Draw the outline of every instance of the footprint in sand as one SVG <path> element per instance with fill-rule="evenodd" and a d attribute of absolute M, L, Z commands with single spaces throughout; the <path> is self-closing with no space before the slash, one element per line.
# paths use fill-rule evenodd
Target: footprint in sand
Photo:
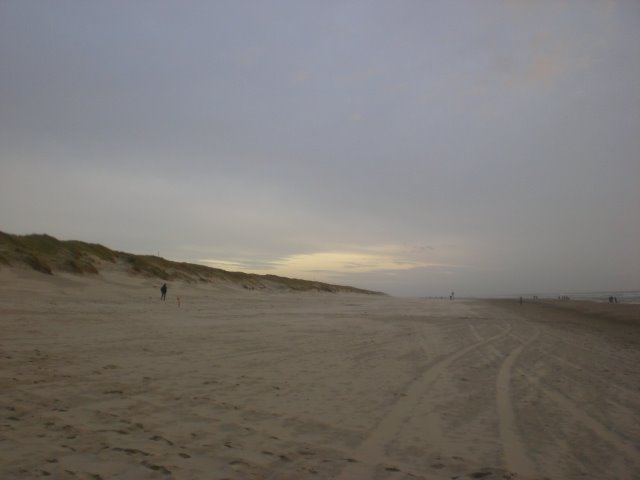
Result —
<path fill-rule="evenodd" d="M 161 465 L 157 465 L 149 463 L 149 462 L 144 461 L 140 463 L 146 467 L 152 470 L 161 472 L 168 475 L 171 475 L 171 471 L 165 467 Z"/>
<path fill-rule="evenodd" d="M 129 455 L 142 454 L 140 455 L 147 456 L 151 456 L 151 454 L 147 452 L 138 449 L 114 447 L 115 448 L 111 448 L 115 451 L 121 451 Z"/>
<path fill-rule="evenodd" d="M 168 445 L 173 446 L 174 444 L 174 443 L 167 439 L 163 437 L 158 435 L 153 435 L 155 436 L 150 437 L 150 440 L 157 441 L 163 441 L 167 443 Z"/>

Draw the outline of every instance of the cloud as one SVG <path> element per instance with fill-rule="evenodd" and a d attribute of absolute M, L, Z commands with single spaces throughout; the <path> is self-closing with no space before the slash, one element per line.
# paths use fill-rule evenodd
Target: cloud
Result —
<path fill-rule="evenodd" d="M 432 258 L 426 258 L 426 253 L 433 257 L 432 248 L 426 247 L 408 247 L 392 245 L 375 245 L 366 247 L 352 248 L 345 250 L 319 251 L 308 253 L 301 253 L 265 260 L 262 255 L 260 262 L 249 258 L 219 259 L 202 259 L 198 261 L 217 268 L 263 274 L 272 274 L 293 277 L 311 278 L 317 280 L 330 282 L 343 278 L 347 275 L 360 274 L 384 274 L 421 269 L 446 269 L 454 266 Z"/>
<path fill-rule="evenodd" d="M 613 279 L 639 278 L 636 246 L 640 224 L 632 208 L 638 204 L 638 96 L 638 2 L 582 2 L 578 9 L 565 2 L 490 2 L 374 2 L 364 9 L 361 2 L 278 2 L 278 6 L 235 2 L 205 2 L 186 9 L 173 6 L 152 11 L 133 2 L 126 15 L 105 1 L 77 8 L 4 1 L 0 18 L 0 70 L 10 72 L 0 86 L 0 218 L 3 230 L 17 233 L 46 232 L 62 238 L 77 238 L 136 253 L 161 253 L 162 257 L 244 271 L 314 278 L 396 292 L 452 291 L 519 291 L 570 283 L 572 274 L 576 285 L 613 285 Z M 578 275 L 575 265 L 596 265 Z"/>
<path fill-rule="evenodd" d="M 291 83 L 296 86 L 298 86 L 307 83 L 311 78 L 311 74 L 307 71 L 303 70 L 299 70 L 299 71 L 294 72 L 291 77 Z"/>
<path fill-rule="evenodd" d="M 233 258 L 231 259 L 200 259 L 196 261 L 198 262 L 214 268 L 218 268 L 230 271 L 238 271 L 258 273 L 270 272 L 280 267 L 283 263 L 283 261 L 279 259 L 265 260 L 242 258 Z"/>
<path fill-rule="evenodd" d="M 247 69 L 251 69 L 256 67 L 264 60 L 265 56 L 265 49 L 260 47 L 248 47 L 240 50 L 235 53 L 235 58 L 236 62 L 239 66 Z"/>
<path fill-rule="evenodd" d="M 617 8 L 616 1 L 609 1 L 584 11 L 577 11 L 560 2 L 553 8 L 541 8 L 534 2 L 520 2 L 514 3 L 526 8 L 526 15 L 520 17 L 519 21 L 525 28 L 516 37 L 520 37 L 520 48 L 512 49 L 510 65 L 507 83 L 513 86 L 550 86 L 563 77 L 577 74 L 594 66 L 594 61 L 609 44 L 609 38 L 615 27 L 613 16 Z M 576 17 L 584 21 L 584 26 L 580 29 L 576 28 Z M 534 18 L 543 28 L 531 27 Z"/>
<path fill-rule="evenodd" d="M 554 78 L 560 74 L 562 67 L 561 56 L 556 53 L 538 53 L 532 60 L 526 68 L 524 75 L 525 83 L 532 84 L 537 84 L 541 83 L 546 84 L 550 83 Z"/>

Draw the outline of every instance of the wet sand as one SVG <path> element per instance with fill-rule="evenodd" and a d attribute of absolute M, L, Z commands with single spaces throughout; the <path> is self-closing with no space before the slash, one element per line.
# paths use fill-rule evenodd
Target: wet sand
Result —
<path fill-rule="evenodd" d="M 129 277 L 114 272 L 97 279 L 6 270 L 0 270 L 0 478 L 113 479 L 527 479 L 640 479 L 640 306 L 583 302 L 449 301 L 342 294 L 248 291 L 224 284 L 209 286 L 170 284 L 166 302 L 160 302 L 159 281 Z"/>

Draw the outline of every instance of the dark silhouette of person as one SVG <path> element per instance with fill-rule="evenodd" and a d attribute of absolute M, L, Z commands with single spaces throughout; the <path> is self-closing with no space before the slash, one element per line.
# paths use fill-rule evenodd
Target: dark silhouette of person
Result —
<path fill-rule="evenodd" d="M 163 284 L 160 290 L 161 290 L 161 300 L 166 300 L 166 295 L 168 288 L 166 284 L 167 283 Z"/>

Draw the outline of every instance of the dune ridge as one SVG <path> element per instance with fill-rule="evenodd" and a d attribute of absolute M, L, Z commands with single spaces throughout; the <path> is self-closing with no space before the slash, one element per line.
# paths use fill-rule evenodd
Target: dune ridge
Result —
<path fill-rule="evenodd" d="M 208 283 L 217 283 L 221 282 L 235 284 L 249 290 L 260 289 L 273 289 L 299 291 L 321 291 L 333 293 L 344 292 L 377 295 L 385 295 L 384 293 L 361 289 L 354 287 L 272 275 L 263 275 L 231 271 L 185 262 L 178 262 L 152 255 L 140 255 L 113 250 L 100 244 L 83 242 L 76 240 L 60 240 L 47 234 L 14 235 L 0 231 L 0 266 L 31 269 L 44 274 L 52 275 L 58 272 L 70 273 L 80 275 L 98 275 L 107 270 L 120 270 L 132 275 L 163 280 Z"/>

